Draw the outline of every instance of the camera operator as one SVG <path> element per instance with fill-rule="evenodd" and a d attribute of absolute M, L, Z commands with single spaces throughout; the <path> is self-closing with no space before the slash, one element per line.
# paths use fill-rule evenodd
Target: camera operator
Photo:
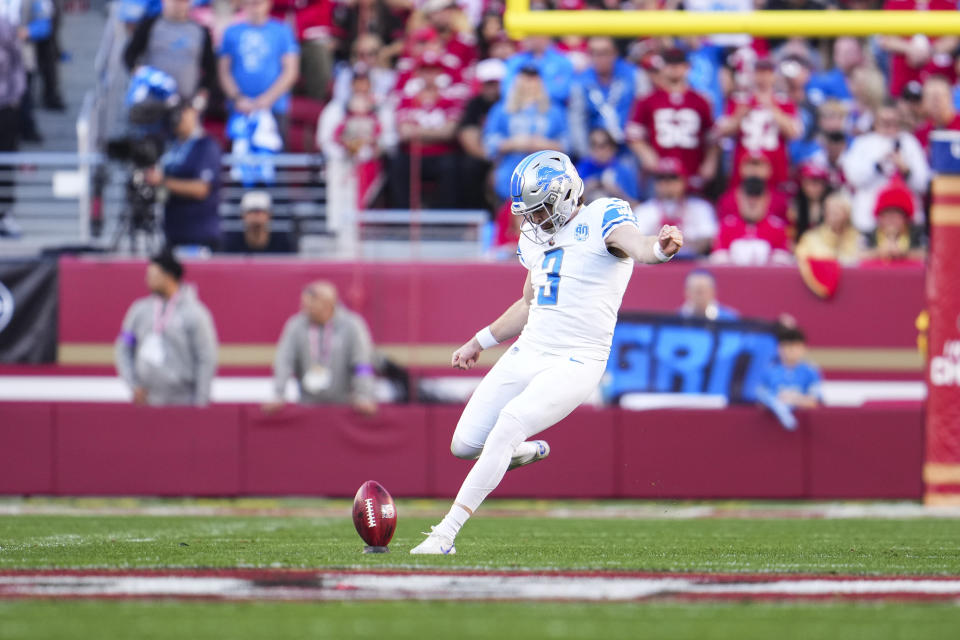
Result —
<path fill-rule="evenodd" d="M 217 76 L 216 61 L 209 31 L 190 19 L 191 0 L 163 0 L 162 14 L 140 21 L 124 51 L 123 60 L 131 74 L 138 66 L 149 66 L 165 72 L 175 79 L 179 94 L 183 100 L 198 94 L 210 98 L 210 92 L 217 88 Z"/>
<path fill-rule="evenodd" d="M 151 185 L 165 188 L 168 194 L 164 209 L 164 230 L 167 246 L 190 245 L 202 245 L 215 252 L 219 245 L 219 199 L 221 164 L 221 151 L 216 140 L 207 134 L 202 125 L 198 107 L 199 97 L 175 109 L 170 119 L 175 137 L 159 164 L 145 171 L 146 182 Z"/>

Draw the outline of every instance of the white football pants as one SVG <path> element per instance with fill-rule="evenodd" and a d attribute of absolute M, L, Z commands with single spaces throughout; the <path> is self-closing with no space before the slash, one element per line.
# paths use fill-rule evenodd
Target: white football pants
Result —
<path fill-rule="evenodd" d="M 503 478 L 517 447 L 527 439 L 557 423 L 568 415 L 595 391 L 605 370 L 606 361 L 543 353 L 518 342 L 502 356 L 473 393 L 459 421 L 451 442 L 451 451 L 457 458 L 478 459 L 464 481 L 455 502 L 474 511 Z"/>

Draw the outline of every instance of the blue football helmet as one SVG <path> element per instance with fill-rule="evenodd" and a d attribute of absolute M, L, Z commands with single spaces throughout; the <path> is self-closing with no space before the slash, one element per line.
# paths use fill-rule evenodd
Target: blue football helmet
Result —
<path fill-rule="evenodd" d="M 516 167 L 511 178 L 511 212 L 525 219 L 520 232 L 537 244 L 546 243 L 558 232 L 573 214 L 584 190 L 583 182 L 569 157 L 558 151 L 547 150 L 533 153 L 524 158 Z M 535 222 L 531 215 L 541 210 L 545 211 L 548 216 L 539 223 Z"/>

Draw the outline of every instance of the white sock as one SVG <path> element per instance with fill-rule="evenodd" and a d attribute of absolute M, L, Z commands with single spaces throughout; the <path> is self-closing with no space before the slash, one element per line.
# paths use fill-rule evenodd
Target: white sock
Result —
<path fill-rule="evenodd" d="M 514 449 L 509 468 L 513 468 L 522 464 L 530 462 L 535 457 L 539 451 L 539 446 L 533 442 L 529 441 L 521 442 L 515 449 Z"/>
<path fill-rule="evenodd" d="M 453 541 L 456 537 L 462 527 L 470 516 L 469 512 L 458 504 L 454 504 L 448 513 L 436 528 L 436 532 Z"/>

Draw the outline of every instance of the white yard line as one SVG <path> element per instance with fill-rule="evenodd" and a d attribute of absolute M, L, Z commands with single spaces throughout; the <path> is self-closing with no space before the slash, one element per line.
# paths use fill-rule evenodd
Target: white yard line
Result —
<path fill-rule="evenodd" d="M 0 597 L 141 597 L 206 598 L 240 600 L 498 600 L 520 601 L 553 600 L 604 601 L 630 601 L 656 597 L 711 598 L 737 597 L 786 598 L 849 596 L 869 598 L 912 597 L 960 599 L 960 579 L 908 579 L 904 578 L 846 579 L 783 577 L 766 579 L 696 576 L 632 577 L 606 576 L 427 573 L 391 574 L 341 572 L 294 575 L 278 572 L 276 579 L 201 575 L 132 575 L 34 574 L 0 575 Z"/>

